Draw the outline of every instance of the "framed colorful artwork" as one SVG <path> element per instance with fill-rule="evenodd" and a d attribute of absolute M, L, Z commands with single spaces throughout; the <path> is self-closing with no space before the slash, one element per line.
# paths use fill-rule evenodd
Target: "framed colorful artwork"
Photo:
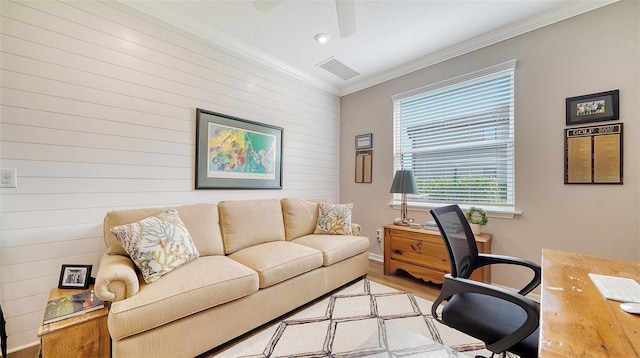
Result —
<path fill-rule="evenodd" d="M 283 128 L 238 118 L 198 108 L 196 122 L 196 156 L 195 189 L 282 189 L 282 168 Z"/>

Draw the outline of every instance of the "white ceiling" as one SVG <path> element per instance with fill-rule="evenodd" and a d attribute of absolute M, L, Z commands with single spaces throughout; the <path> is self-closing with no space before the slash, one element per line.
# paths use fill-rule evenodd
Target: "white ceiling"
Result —
<path fill-rule="evenodd" d="M 263 62 L 337 95 L 345 95 L 444 60 L 600 7 L 618 0 L 409 0 L 355 0 L 356 33 L 346 38 L 340 38 L 334 0 L 284 0 L 268 11 L 259 11 L 253 4 L 253 0 L 163 1 L 121 0 L 126 4 L 196 34 L 210 39 L 235 51 Z M 361 74 L 345 81 L 316 65 L 330 58 L 335 58 Z M 314 41 L 314 36 L 321 32 L 329 34 L 331 38 L 329 43 L 322 45 Z"/>

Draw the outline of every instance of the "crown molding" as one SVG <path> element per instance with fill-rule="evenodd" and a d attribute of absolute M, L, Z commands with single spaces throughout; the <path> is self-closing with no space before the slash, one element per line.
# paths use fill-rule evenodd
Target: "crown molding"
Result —
<path fill-rule="evenodd" d="M 212 42 L 233 55 L 240 57 L 246 61 L 262 65 L 334 95 L 341 97 L 445 61 L 552 24 L 614 3 L 621 0 L 569 1 L 565 5 L 512 24 L 444 49 L 384 72 L 371 76 L 364 77 L 346 85 L 339 87 L 288 64 L 229 35 L 198 22 L 172 12 L 157 2 L 130 0 L 117 0 L 121 3 L 197 36 Z"/>
<path fill-rule="evenodd" d="M 220 47 L 223 51 L 230 53 L 237 57 L 240 56 L 243 60 L 261 65 L 299 80 L 314 87 L 338 96 L 341 89 L 332 84 L 284 62 L 234 37 L 206 25 L 200 22 L 175 13 L 171 11 L 157 2 L 151 1 L 127 0 L 118 0 L 120 3 L 149 15 L 154 18 L 160 20 L 215 44 Z"/>
<path fill-rule="evenodd" d="M 371 76 L 343 87 L 340 92 L 341 97 L 376 85 L 410 73 L 471 52 L 497 43 L 541 28 L 567 19 L 611 4 L 620 0 L 603 0 L 601 1 L 570 1 L 564 6 L 542 13 L 538 15 L 506 26 L 428 55 L 406 64 L 381 73 L 377 75 Z"/>

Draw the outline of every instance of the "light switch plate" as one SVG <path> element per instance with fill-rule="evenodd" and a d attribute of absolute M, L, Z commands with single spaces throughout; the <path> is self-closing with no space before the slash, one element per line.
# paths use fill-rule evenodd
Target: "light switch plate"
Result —
<path fill-rule="evenodd" d="M 0 169 L 0 187 L 5 188 L 17 188 L 17 170 L 15 169 Z"/>

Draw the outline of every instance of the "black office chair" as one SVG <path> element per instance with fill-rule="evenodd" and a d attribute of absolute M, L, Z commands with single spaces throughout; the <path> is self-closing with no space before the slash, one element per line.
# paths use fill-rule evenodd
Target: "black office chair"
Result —
<path fill-rule="evenodd" d="M 2 309 L 0 304 L 0 352 L 2 353 L 2 357 L 7 357 L 7 340 L 6 327 L 6 323 Z"/>
<path fill-rule="evenodd" d="M 508 256 L 485 254 L 478 254 L 474 236 L 464 214 L 456 204 L 431 210 L 432 215 L 437 223 L 448 251 L 451 267 L 451 274 L 446 274 L 441 292 L 432 307 L 432 315 L 438 321 L 459 331 L 483 341 L 492 354 L 510 352 L 523 357 L 537 357 L 538 348 L 539 304 L 524 296 L 540 284 L 541 274 L 540 266 L 527 260 Z M 528 267 L 533 271 L 534 277 L 524 288 L 517 292 L 469 279 L 474 270 L 480 267 L 493 264 L 508 264 Z M 440 317 L 437 313 L 437 309 L 443 301 L 447 301 L 443 309 Z"/>

